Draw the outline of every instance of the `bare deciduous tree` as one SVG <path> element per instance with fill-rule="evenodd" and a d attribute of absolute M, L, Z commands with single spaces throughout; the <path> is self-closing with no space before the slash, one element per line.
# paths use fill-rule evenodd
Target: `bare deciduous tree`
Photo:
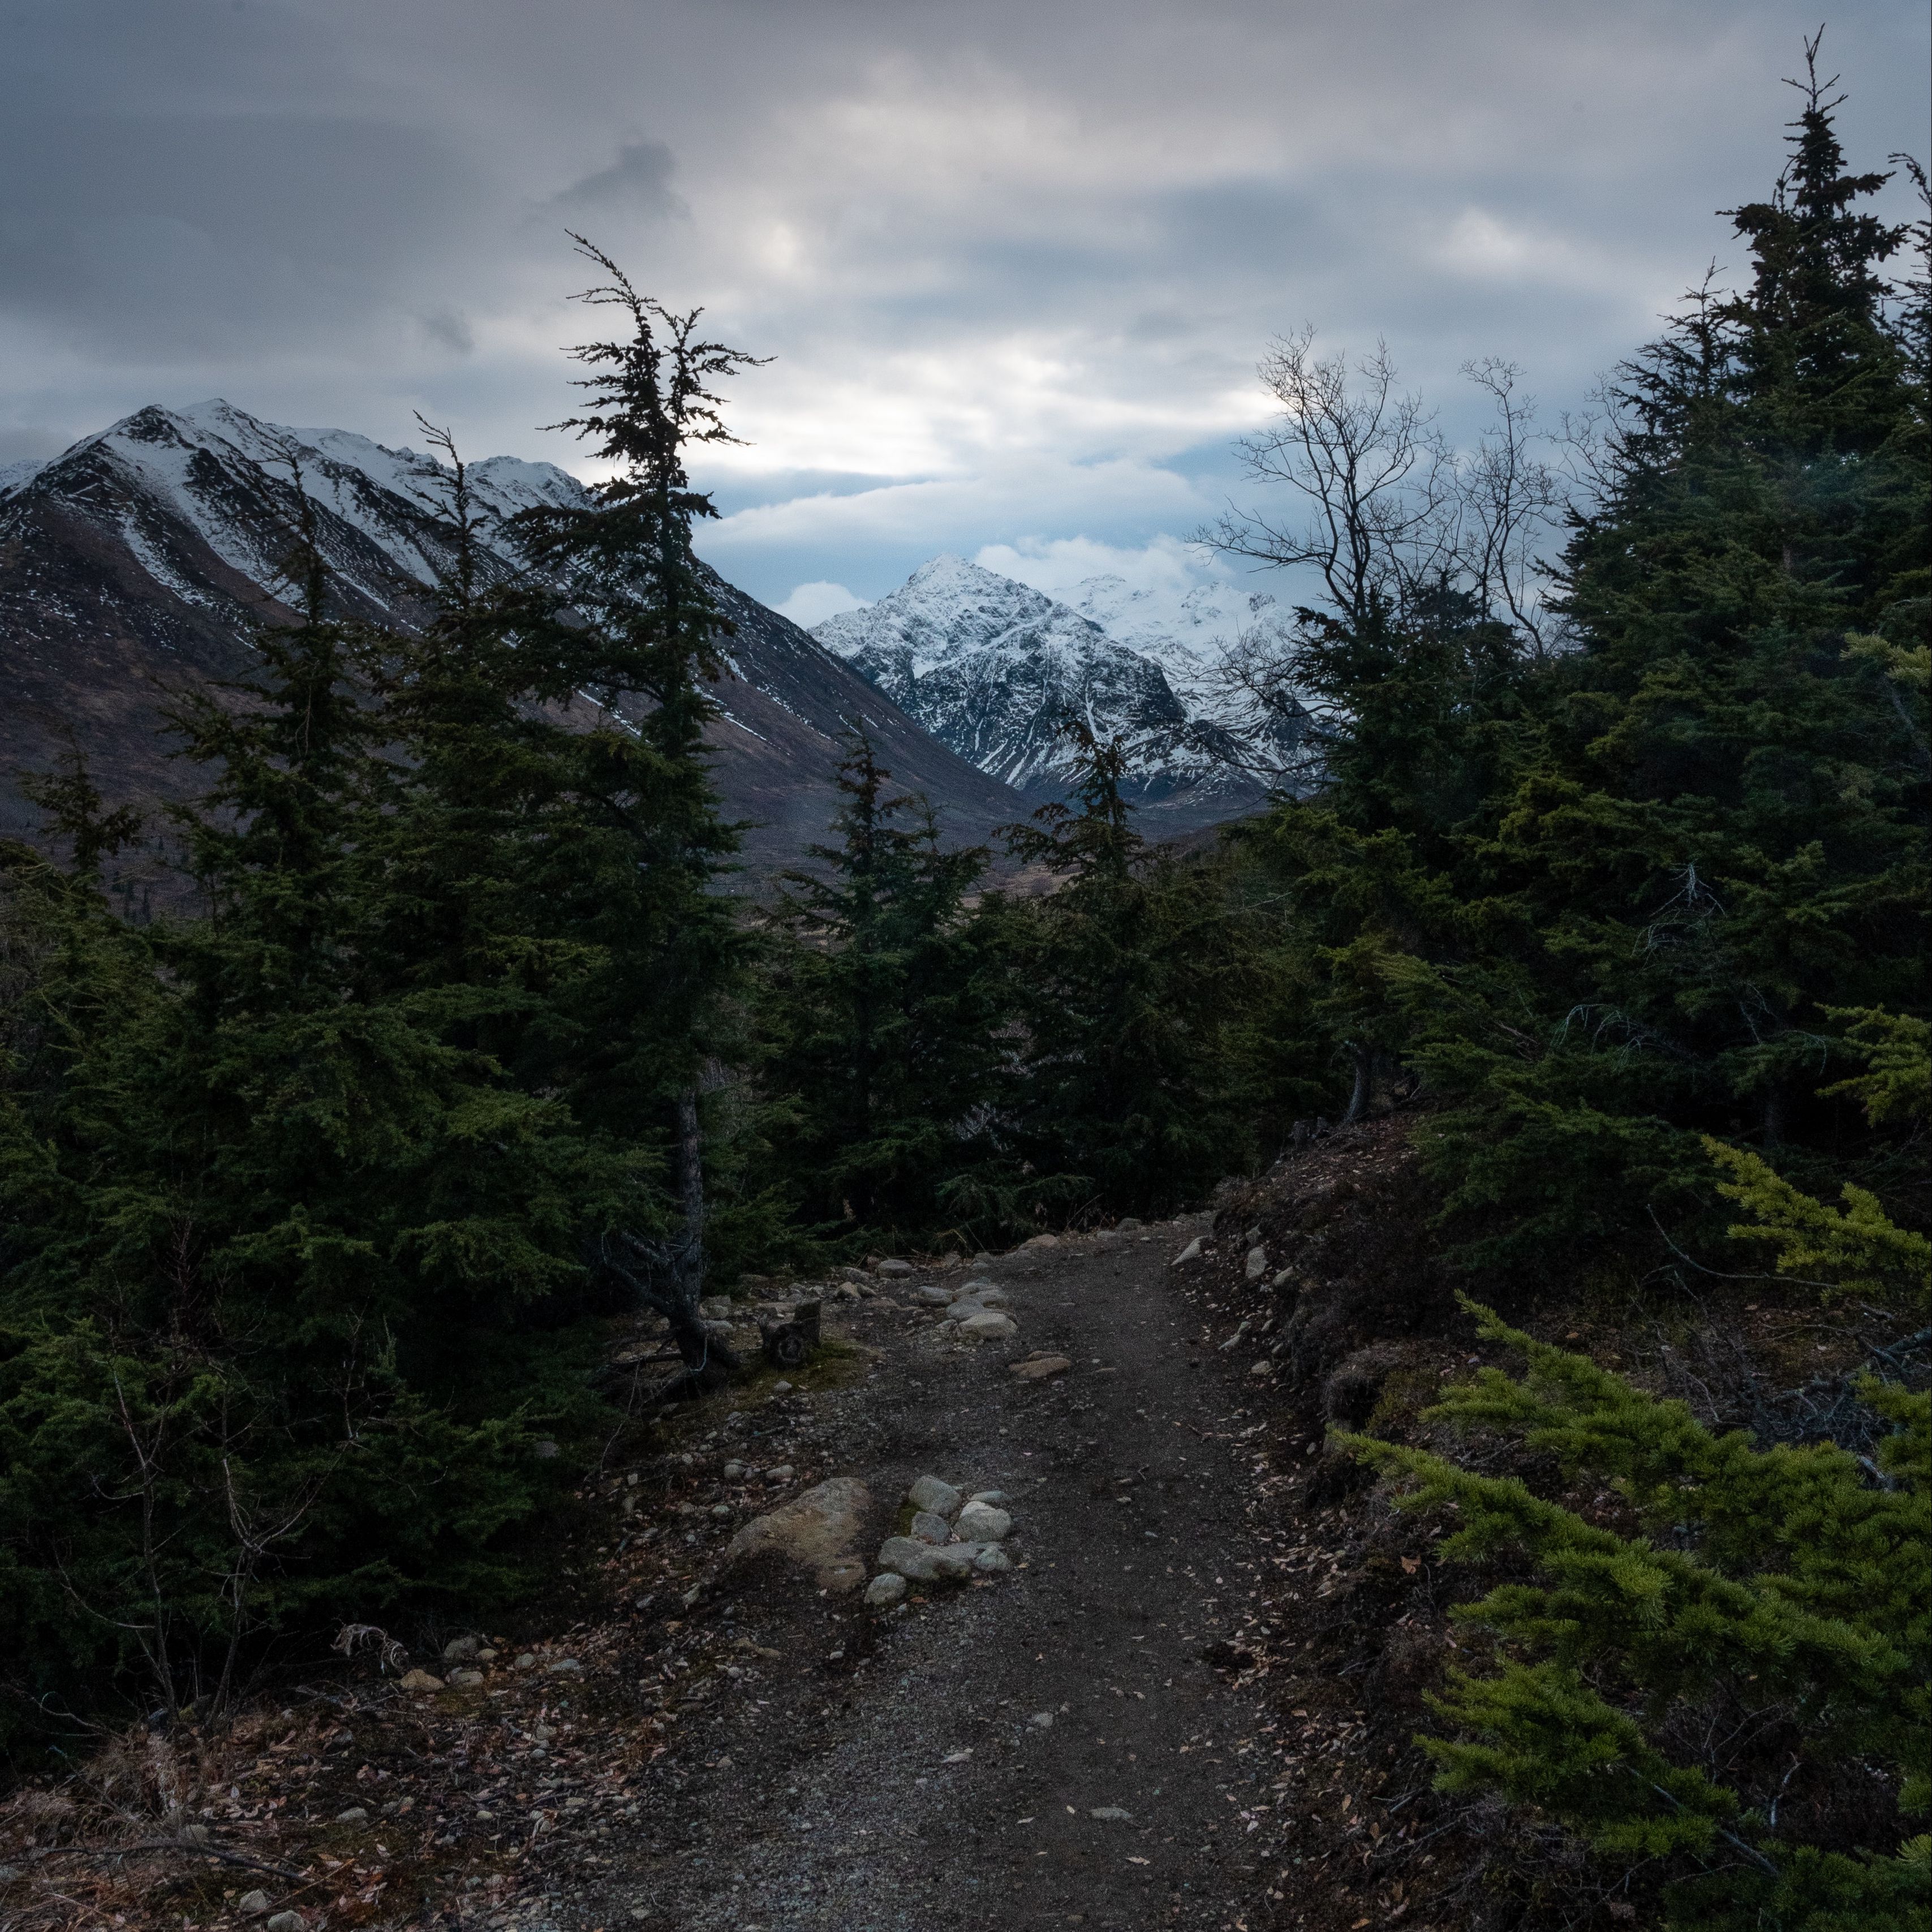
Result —
<path fill-rule="evenodd" d="M 1316 356 L 1312 326 L 1306 326 L 1275 344 L 1259 368 L 1262 382 L 1282 406 L 1276 422 L 1237 445 L 1246 473 L 1258 483 L 1286 485 L 1295 494 L 1295 514 L 1285 518 L 1232 508 L 1202 538 L 1226 553 L 1274 568 L 1312 567 L 1320 573 L 1333 609 L 1355 622 L 1366 619 L 1376 601 L 1400 602 L 1403 586 L 1428 573 L 1440 543 L 1443 513 L 1452 493 L 1453 466 L 1432 416 L 1417 396 L 1398 391 L 1396 370 L 1384 342 L 1351 370 L 1346 356 Z"/>
<path fill-rule="evenodd" d="M 1281 406 L 1276 421 L 1238 446 L 1248 476 L 1292 493 L 1281 512 L 1231 508 L 1199 540 L 1266 568 L 1315 571 L 1323 585 L 1324 611 L 1300 610 L 1298 621 L 1250 627 L 1226 653 L 1219 680 L 1252 721 L 1241 734 L 1250 768 L 1277 786 L 1297 790 L 1317 780 L 1328 716 L 1295 673 L 1301 638 L 1309 625 L 1336 622 L 1354 629 L 1460 596 L 1474 612 L 1510 626 L 1532 654 L 1541 658 L 1556 642 L 1554 619 L 1539 596 L 1544 542 L 1565 506 L 1563 478 L 1540 454 L 1534 400 L 1520 392 L 1520 369 L 1498 357 L 1467 363 L 1462 373 L 1490 398 L 1493 416 L 1469 450 L 1452 449 L 1420 397 L 1402 390 L 1385 343 L 1352 364 L 1345 353 L 1318 357 L 1309 327 L 1278 342 L 1260 367 L 1262 382 Z"/>

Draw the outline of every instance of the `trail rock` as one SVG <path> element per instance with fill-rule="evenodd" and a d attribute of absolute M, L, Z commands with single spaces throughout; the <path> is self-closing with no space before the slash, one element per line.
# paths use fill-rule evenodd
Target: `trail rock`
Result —
<path fill-rule="evenodd" d="M 909 1537 L 895 1536 L 887 1538 L 880 1547 L 876 1560 L 880 1570 L 894 1573 L 910 1582 L 932 1582 L 938 1574 L 933 1566 L 934 1547 Z"/>
<path fill-rule="evenodd" d="M 740 1529 L 726 1547 L 724 1560 L 727 1567 L 766 1551 L 775 1551 L 798 1566 L 813 1571 L 820 1587 L 837 1591 L 856 1588 L 863 1580 L 863 1568 L 852 1552 L 872 1499 L 865 1484 L 853 1478 L 834 1478 L 818 1484 L 781 1507 L 757 1517 Z"/>
<path fill-rule="evenodd" d="M 901 1277 L 910 1276 L 916 1271 L 912 1264 L 902 1259 L 892 1258 L 880 1262 L 877 1271 L 881 1276 Z"/>
<path fill-rule="evenodd" d="M 1203 1239 L 1197 1236 L 1175 1257 L 1172 1265 L 1180 1266 L 1192 1262 L 1200 1258 L 1203 1250 Z"/>
<path fill-rule="evenodd" d="M 928 1474 L 917 1478 L 906 1493 L 905 1500 L 916 1510 L 929 1510 L 950 1520 L 958 1513 L 964 1502 L 963 1493 L 951 1485 Z"/>
<path fill-rule="evenodd" d="M 1004 1508 L 1009 1500 L 1005 1492 L 995 1490 L 974 1492 L 969 1498 L 969 1502 L 988 1504 L 996 1508 Z"/>
<path fill-rule="evenodd" d="M 1268 1269 L 1268 1257 L 1265 1246 L 1257 1245 L 1250 1248 L 1246 1257 L 1245 1268 L 1246 1279 L 1250 1282 L 1258 1280 Z"/>
<path fill-rule="evenodd" d="M 924 1285 L 911 1291 L 917 1300 L 929 1306 L 942 1307 L 951 1306 L 956 1298 L 952 1292 L 948 1288 L 933 1285 Z"/>
<path fill-rule="evenodd" d="M 886 1609 L 904 1600 L 909 1587 L 905 1577 L 896 1571 L 885 1571 L 874 1577 L 866 1589 L 864 1600 L 868 1608 Z"/>
<path fill-rule="evenodd" d="M 268 1911 L 271 1901 L 266 1892 L 258 1888 L 246 1892 L 236 1901 L 236 1910 L 243 1916 L 248 1917 L 259 1916 Z"/>
<path fill-rule="evenodd" d="M 484 1672 L 478 1670 L 466 1668 L 453 1670 L 450 1674 L 448 1682 L 452 1687 L 468 1688 L 479 1686 L 485 1682 Z"/>
<path fill-rule="evenodd" d="M 1060 1238 L 1051 1234 L 1042 1234 L 1030 1238 L 1020 1245 L 1025 1249 L 1049 1249 L 1058 1248 L 1062 1244 Z"/>
<path fill-rule="evenodd" d="M 1011 1532 L 1012 1519 L 1009 1513 L 990 1504 L 975 1501 L 968 1503 L 961 1510 L 956 1521 L 956 1532 L 962 1540 L 997 1543 L 1003 1541 Z"/>
<path fill-rule="evenodd" d="M 1072 1365 L 1071 1360 L 1064 1356 L 1048 1354 L 1034 1358 L 1010 1365 L 1011 1372 L 1021 1378 L 1032 1381 L 1044 1380 L 1068 1372 Z"/>
<path fill-rule="evenodd" d="M 1015 1566 L 1009 1553 L 998 1543 L 988 1543 L 981 1546 L 974 1558 L 973 1567 L 976 1573 L 982 1575 L 992 1575 L 1011 1570 Z"/>
<path fill-rule="evenodd" d="M 931 1545 L 944 1545 L 951 1540 L 952 1526 L 944 1517 L 929 1510 L 920 1510 L 914 1514 L 910 1526 L 910 1534 L 914 1539 Z"/>
<path fill-rule="evenodd" d="M 274 1914 L 266 1921 L 265 1932 L 306 1932 L 306 1922 L 300 1914 L 292 1910 L 286 1910 Z"/>
<path fill-rule="evenodd" d="M 474 1658 L 481 1647 L 480 1641 L 476 1636 L 460 1636 L 449 1640 L 443 1647 L 442 1654 L 446 1662 L 455 1663 Z"/>
<path fill-rule="evenodd" d="M 958 1330 L 962 1337 L 976 1341 L 1002 1339 L 1018 1334 L 1018 1324 L 1008 1316 L 988 1310 L 967 1316 L 958 1323 Z"/>
<path fill-rule="evenodd" d="M 442 1681 L 418 1667 L 411 1670 L 400 1679 L 400 1688 L 406 1690 L 421 1692 L 440 1691 L 443 1687 Z"/>
<path fill-rule="evenodd" d="M 932 1574 L 937 1578 L 952 1581 L 966 1581 L 973 1574 L 975 1562 L 980 1552 L 976 1545 L 956 1544 L 931 1550 L 929 1558 Z"/>

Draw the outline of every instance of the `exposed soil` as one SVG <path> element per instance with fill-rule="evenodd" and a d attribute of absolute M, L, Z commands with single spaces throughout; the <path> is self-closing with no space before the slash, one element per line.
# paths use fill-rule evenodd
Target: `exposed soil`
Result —
<path fill-rule="evenodd" d="M 1231 1926 L 1262 1889 L 1249 1828 L 1262 1760 L 1256 1703 L 1228 1681 L 1259 1586 L 1244 1508 L 1257 1423 L 1245 1408 L 1246 1365 L 1205 1346 L 1166 1265 L 1197 1227 L 1165 1226 L 1142 1234 L 1022 1250 L 975 1270 L 1008 1289 L 1022 1336 L 1004 1344 L 946 1345 L 925 1316 L 854 1310 L 848 1330 L 879 1352 L 863 1384 L 820 1401 L 826 1472 L 862 1476 L 875 1498 L 872 1541 L 889 1533 L 905 1487 L 923 1472 L 1010 1496 L 1018 1571 L 958 1592 L 937 1586 L 882 1618 L 802 1588 L 796 1574 L 768 1574 L 749 1592 L 724 1583 L 710 1614 L 758 1622 L 758 1641 L 783 1657 L 724 1695 L 712 1714 L 684 1723 L 660 1768 L 668 1802 L 650 1833 L 610 1845 L 608 1866 L 544 1902 L 544 1916 L 563 1928 L 630 1923 L 692 1931 L 1084 1924 L 1096 1928 Z M 1042 1384 L 1016 1379 L 1009 1361 L 1042 1348 L 1072 1358 L 1070 1372 Z"/>

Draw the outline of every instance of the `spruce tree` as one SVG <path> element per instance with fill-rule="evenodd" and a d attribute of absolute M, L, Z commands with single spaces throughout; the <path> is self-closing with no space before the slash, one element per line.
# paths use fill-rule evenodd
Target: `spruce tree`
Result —
<path fill-rule="evenodd" d="M 1053 875 L 1054 889 L 1034 901 L 1004 900 L 997 908 L 1010 928 L 1023 1031 L 1002 1113 L 1002 1138 L 1018 1173 L 1008 1185 L 1013 1204 L 1031 1201 L 1042 1213 L 1086 1204 L 1113 1213 L 1172 1210 L 1243 1162 L 1246 1131 L 1228 1103 L 1226 1036 L 1246 974 L 1218 881 L 1206 868 L 1189 868 L 1151 850 L 1132 826 L 1121 790 L 1127 754 L 1121 740 L 1100 741 L 1078 719 L 1066 725 L 1073 805 L 1051 802 L 1005 833 L 1013 856 Z"/>
<path fill-rule="evenodd" d="M 1860 212 L 1882 177 L 1845 172 L 1826 87 L 1807 81 L 1788 172 L 1769 200 L 1736 212 L 1754 259 L 1750 284 L 1733 296 L 1705 290 L 1666 334 L 1618 372 L 1593 498 L 1580 506 L 1558 581 L 1574 647 L 1545 658 L 1478 608 L 1456 622 L 1414 601 L 1368 625 L 1346 614 L 1310 620 L 1307 669 L 1336 712 L 1327 788 L 1306 804 L 1283 803 L 1250 841 L 1293 894 L 1324 987 L 1311 1004 L 1337 1041 L 1412 1070 L 1438 1102 L 1424 1134 L 1469 1263 L 1513 1266 L 1654 1240 L 1655 1216 L 1690 1244 L 1722 1237 L 1702 1134 L 1776 1153 L 1802 1190 L 1825 1188 L 1844 1150 L 1882 1193 L 1904 1180 L 1897 1136 L 1858 1136 L 1842 1106 L 1814 1097 L 1830 1061 L 1852 1062 L 1830 1008 L 1924 1008 L 1926 737 L 1921 659 L 1928 524 L 1925 370 L 1912 352 L 1914 308 L 1892 302 L 1880 272 L 1904 233 Z"/>
<path fill-rule="evenodd" d="M 722 671 L 721 644 L 730 632 L 691 544 L 693 521 L 717 513 L 686 468 L 692 445 L 733 442 L 711 384 L 754 364 L 754 358 L 698 335 L 698 310 L 679 316 L 637 292 L 614 262 L 579 237 L 580 252 L 610 278 L 579 298 L 620 311 L 628 332 L 580 346 L 586 407 L 563 422 L 614 468 L 584 507 L 540 506 L 521 513 L 511 532 L 532 567 L 557 586 L 561 606 L 529 643 L 543 667 L 531 693 L 554 704 L 586 700 L 599 707 L 592 728 L 553 742 L 558 780 L 532 886 L 548 926 L 597 950 L 597 968 L 559 989 L 549 1051 L 556 1082 L 578 1122 L 619 1144 L 655 1135 L 671 1171 L 674 1208 L 643 1188 L 586 1236 L 586 1255 L 596 1271 L 667 1318 L 689 1377 L 703 1381 L 736 1365 L 696 1315 L 706 1270 L 700 1099 L 733 1040 L 731 1004 L 742 978 L 747 944 L 722 882 L 738 838 L 720 814 L 702 734 L 718 711 L 706 687 Z"/>
<path fill-rule="evenodd" d="M 1569 1490 L 1602 1489 L 1641 1527 L 1632 1534 L 1539 1495 L 1520 1478 L 1477 1473 L 1445 1456 L 1352 1437 L 1344 1440 L 1404 1488 L 1406 1505 L 1449 1513 L 1443 1556 L 1504 1570 L 1504 1580 L 1455 1614 L 1490 1647 L 1477 1668 L 1456 1667 L 1436 1707 L 1450 1732 L 1425 1739 L 1446 1791 L 1486 1791 L 1574 1832 L 1602 1862 L 1610 1883 L 1661 1884 L 1666 1924 L 1683 1932 L 1831 1932 L 1850 1926 L 1905 1932 L 1932 1909 L 1932 1839 L 1921 1831 L 1932 1789 L 1932 1396 L 1870 1380 L 1864 1392 L 1883 1433 L 1870 1462 L 1830 1444 L 1756 1449 L 1741 1432 L 1713 1435 L 1677 1402 L 1661 1401 L 1588 1361 L 1509 1329 L 1479 1309 L 1484 1332 L 1527 1358 L 1520 1382 L 1493 1369 L 1448 1394 L 1430 1418 L 1513 1435 L 1559 1470 Z"/>
<path fill-rule="evenodd" d="M 936 1238 L 950 1216 L 941 1190 L 986 1157 L 987 1109 L 997 1085 L 1006 989 L 992 926 L 967 908 L 987 862 L 983 849 L 944 850 L 935 817 L 922 799 L 892 791 L 868 735 L 856 726 L 846 742 L 836 780 L 844 802 L 833 824 L 840 842 L 809 848 L 816 868 L 789 872 L 777 917 L 786 936 L 769 963 L 765 1004 L 768 1084 L 791 1098 L 795 1125 L 785 1137 L 784 1171 L 808 1224 L 844 1235 Z"/>

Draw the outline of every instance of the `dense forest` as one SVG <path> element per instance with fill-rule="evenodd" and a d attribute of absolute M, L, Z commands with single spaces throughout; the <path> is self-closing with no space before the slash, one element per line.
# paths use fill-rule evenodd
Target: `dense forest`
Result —
<path fill-rule="evenodd" d="M 49 841 L 0 850 L 0 1729 L 21 1762 L 100 1710 L 219 1715 L 344 1622 L 514 1599 L 533 1588 L 534 1527 L 612 1411 L 596 1375 L 610 1317 L 642 1306 L 666 1318 L 691 1390 L 734 1372 L 696 1310 L 740 1275 L 1014 1240 L 1195 1204 L 1327 1122 L 1404 1113 L 1435 1190 L 1432 1241 L 1498 1334 L 1559 1283 L 1612 1304 L 1741 1272 L 1797 1304 L 1915 1314 L 1932 1298 L 1926 823 L 1932 579 L 1928 235 L 1869 212 L 1887 174 L 1848 172 L 1826 93 L 1811 88 L 1768 198 L 1731 214 L 1750 265 L 1738 288 L 1708 285 L 1607 381 L 1560 487 L 1522 460 L 1506 374 L 1487 370 L 1505 412 L 1472 494 L 1359 488 L 1393 436 L 1419 434 L 1379 375 L 1285 344 L 1270 369 L 1296 411 L 1253 460 L 1315 505 L 1308 528 L 1230 524 L 1229 548 L 1312 568 L 1324 593 L 1243 676 L 1300 724 L 1304 764 L 1208 855 L 1150 847 L 1122 801 L 1124 748 L 1070 726 L 1070 792 L 1004 835 L 1030 892 L 896 786 L 862 730 L 843 748 L 840 817 L 775 896 L 742 892 L 700 740 L 728 642 L 692 537 L 712 508 L 686 466 L 728 431 L 722 389 L 752 362 L 643 296 L 590 246 L 613 333 L 583 346 L 576 431 L 610 471 L 587 509 L 525 512 L 513 582 L 476 568 L 476 515 L 452 447 L 442 507 L 458 560 L 419 634 L 339 622 L 308 532 L 287 532 L 295 626 L 262 632 L 255 679 L 182 708 L 172 724 L 206 796 L 158 828 L 107 808 L 79 761 L 34 781 Z M 1450 1389 L 1444 1419 L 1525 1438 L 1562 1478 L 1545 1492 L 1432 1450 L 1355 1444 L 1418 1507 L 1454 1509 L 1457 1547 L 1500 1580 L 1467 1612 L 1492 1646 L 1439 1700 L 1442 1776 L 1537 1811 L 1607 1857 L 1663 1872 L 1675 1925 L 1922 1925 L 1932 1874 L 1932 1418 L 1922 1331 L 1874 1359 L 1858 1402 L 1790 1442 L 1719 1434 L 1608 1370 L 1526 1340 L 1528 1370 Z M 1857 1769 L 1880 1795 L 1816 1836 L 1778 1815 L 1779 1752 Z M 192 909 L 131 923 L 109 892 L 118 854 L 158 837 L 178 856 Z M 1564 540 L 1540 566 L 1516 550 L 1510 502 L 1562 500 Z M 1585 1522 L 1562 1500 L 1568 1482 L 1622 1486 L 1624 1530 Z M 566 722 L 570 698 L 641 694 L 643 724 Z M 1767 1741 L 1743 1770 L 1701 1744 L 1720 1714 Z"/>

